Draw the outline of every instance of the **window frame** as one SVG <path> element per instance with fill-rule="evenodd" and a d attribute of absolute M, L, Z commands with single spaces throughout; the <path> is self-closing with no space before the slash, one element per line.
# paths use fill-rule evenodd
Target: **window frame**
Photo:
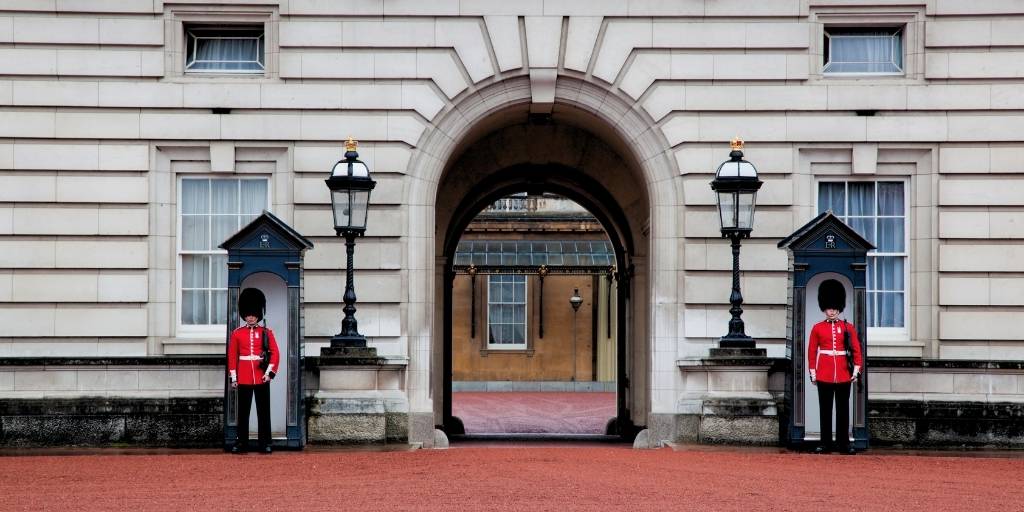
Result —
<path fill-rule="evenodd" d="M 924 29 L 927 18 L 924 5 L 878 6 L 827 6 L 822 5 L 809 7 L 809 21 L 813 27 L 807 55 L 809 69 L 808 84 L 816 83 L 860 85 L 874 82 L 889 84 L 896 83 L 917 84 L 926 83 L 925 74 L 925 60 Z M 903 27 L 903 74 L 867 74 L 823 73 L 824 35 L 826 27 L 830 29 L 857 28 L 886 28 Z"/>
<path fill-rule="evenodd" d="M 183 24 L 183 36 L 185 40 L 184 62 L 182 64 L 183 73 L 187 75 L 198 74 L 241 75 L 265 75 L 267 71 L 267 36 L 265 24 Z M 199 39 L 255 39 L 257 43 L 258 54 L 256 61 L 224 61 L 228 62 L 255 62 L 260 69 L 189 69 L 190 57 L 192 63 L 203 62 L 195 59 Z M 194 34 L 194 31 L 204 31 L 226 33 L 233 31 L 241 32 L 246 31 L 254 32 L 259 31 L 259 35 L 246 37 L 217 35 L 204 37 Z M 191 39 L 197 40 L 192 46 L 191 56 L 188 50 Z"/>
<path fill-rule="evenodd" d="M 214 249 L 203 251 L 183 251 L 182 246 L 183 206 L 182 197 L 184 180 L 261 180 L 266 182 L 266 210 L 270 211 L 273 205 L 272 188 L 273 183 L 272 176 L 263 174 L 241 174 L 223 175 L 200 173 L 178 173 L 175 178 L 176 194 L 175 222 L 176 226 L 175 241 L 175 292 L 174 321 L 177 336 L 183 338 L 207 338 L 223 336 L 227 324 L 185 324 L 182 317 L 184 304 L 183 269 L 183 254 L 193 254 L 226 255 L 227 251 L 219 249 Z"/>
<path fill-rule="evenodd" d="M 874 183 L 874 213 L 870 218 L 876 220 L 880 218 L 895 218 L 895 216 L 882 216 L 878 214 L 878 182 L 901 183 L 903 187 L 904 253 L 878 253 L 876 248 L 867 253 L 868 260 L 877 257 L 904 257 L 903 274 L 903 291 L 904 295 L 903 312 L 903 327 L 866 327 L 868 338 L 871 342 L 888 341 L 905 341 L 910 339 L 911 309 L 911 265 L 912 261 L 911 246 L 911 213 L 913 209 L 911 204 L 910 187 L 911 182 L 908 178 L 897 176 L 875 176 L 859 179 L 852 176 L 828 176 L 815 179 L 814 204 L 814 213 L 819 211 L 821 201 L 820 190 L 823 183 L 844 183 L 845 214 L 838 217 L 845 222 L 849 215 L 849 197 L 848 188 L 850 183 Z M 870 308 L 865 314 L 866 323 L 870 324 Z M 866 293 L 870 299 L 871 289 L 866 282 Z"/>
<path fill-rule="evenodd" d="M 823 27 L 821 74 L 826 77 L 888 76 L 906 76 L 907 58 L 906 26 L 860 26 L 838 25 L 827 25 Z M 852 34 L 833 36 L 829 31 L 862 31 L 866 32 L 875 31 L 891 31 L 890 38 L 898 37 L 900 41 L 900 63 L 897 67 L 899 71 L 878 72 L 860 71 L 829 71 L 825 68 L 832 62 L 831 55 L 834 45 L 832 41 L 834 37 L 848 38 L 859 37 Z M 892 64 L 897 65 L 893 60 Z M 865 35 L 860 37 L 870 37 Z"/>
<path fill-rule="evenodd" d="M 234 6 L 228 10 L 218 5 L 174 4 L 164 4 L 165 38 L 164 52 L 165 56 L 165 79 L 178 83 L 201 82 L 223 82 L 260 80 L 271 82 L 280 82 L 278 25 L 280 18 L 278 6 L 268 5 Z M 263 54 L 264 68 L 261 72 L 245 71 L 208 71 L 186 70 L 188 44 L 187 29 L 204 27 L 212 28 L 221 27 L 236 27 L 253 28 L 262 27 L 264 50 Z"/>
<path fill-rule="evenodd" d="M 484 335 L 485 340 L 484 349 L 490 351 L 528 351 L 531 347 L 530 338 L 530 311 L 529 307 L 530 301 L 530 295 L 529 276 L 522 274 L 510 274 L 488 274 L 486 277 L 486 291 L 484 299 L 484 324 L 486 329 Z M 501 344 L 491 343 L 490 331 L 491 327 L 490 315 L 491 307 L 491 278 L 494 276 L 517 276 L 522 278 L 523 296 L 522 306 L 524 315 L 523 325 L 524 339 L 522 343 L 506 344 Z M 518 303 L 501 302 L 500 304 L 507 304 L 518 305 Z"/>

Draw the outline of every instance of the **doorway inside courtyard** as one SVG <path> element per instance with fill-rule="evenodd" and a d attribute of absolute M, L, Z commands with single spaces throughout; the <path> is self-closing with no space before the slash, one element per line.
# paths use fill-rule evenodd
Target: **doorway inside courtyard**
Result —
<path fill-rule="evenodd" d="M 618 350 L 617 336 L 616 257 L 611 241 L 598 220 L 582 206 L 568 198 L 550 193 L 532 194 L 521 192 L 502 197 L 485 207 L 466 227 L 457 246 L 452 267 L 452 414 L 461 424 L 466 435 L 554 435 L 599 436 L 616 434 Z"/>

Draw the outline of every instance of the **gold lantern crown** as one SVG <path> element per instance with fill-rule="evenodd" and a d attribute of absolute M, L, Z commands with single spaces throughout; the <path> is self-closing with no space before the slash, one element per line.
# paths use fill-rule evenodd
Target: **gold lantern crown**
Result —
<path fill-rule="evenodd" d="M 737 151 L 742 150 L 744 146 L 744 141 L 737 134 L 730 142 L 730 146 L 732 150 Z"/>

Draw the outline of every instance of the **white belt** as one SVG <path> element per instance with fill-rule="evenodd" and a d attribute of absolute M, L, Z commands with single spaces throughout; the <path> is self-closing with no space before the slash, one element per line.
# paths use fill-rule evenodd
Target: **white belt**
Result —
<path fill-rule="evenodd" d="M 261 356 L 257 355 L 250 355 L 246 356 L 239 356 L 239 360 L 246 361 L 257 361 L 261 360 Z"/>
<path fill-rule="evenodd" d="M 819 350 L 818 353 L 820 354 L 837 356 L 838 355 L 846 355 L 847 353 L 846 351 L 824 350 Z"/>

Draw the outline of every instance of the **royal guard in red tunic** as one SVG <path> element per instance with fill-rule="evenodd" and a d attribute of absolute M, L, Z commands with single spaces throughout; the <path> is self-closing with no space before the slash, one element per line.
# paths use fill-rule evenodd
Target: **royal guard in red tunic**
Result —
<path fill-rule="evenodd" d="M 841 453 L 852 455 L 856 453 L 849 441 L 849 400 L 851 384 L 859 378 L 863 362 L 859 339 L 853 325 L 838 317 L 845 307 L 846 295 L 844 286 L 838 280 L 828 279 L 819 286 L 818 295 L 819 308 L 827 315 L 825 320 L 814 325 L 810 333 L 807 354 L 811 382 L 816 384 L 818 394 L 821 436 L 821 444 L 815 449 L 815 453 L 826 453 L 837 449 Z M 832 439 L 832 410 L 833 400 L 836 405 L 836 443 Z"/>
<path fill-rule="evenodd" d="M 238 438 L 231 449 L 231 453 L 243 453 L 247 450 L 249 417 L 253 396 L 255 395 L 258 423 L 258 440 L 260 453 L 271 454 L 270 382 L 276 374 L 279 367 L 280 354 L 273 332 L 264 325 L 258 323 L 264 316 L 266 301 L 262 292 L 254 288 L 247 288 L 241 292 L 238 303 L 239 315 L 247 323 L 232 332 L 229 341 L 227 364 L 231 386 L 238 390 Z"/>

